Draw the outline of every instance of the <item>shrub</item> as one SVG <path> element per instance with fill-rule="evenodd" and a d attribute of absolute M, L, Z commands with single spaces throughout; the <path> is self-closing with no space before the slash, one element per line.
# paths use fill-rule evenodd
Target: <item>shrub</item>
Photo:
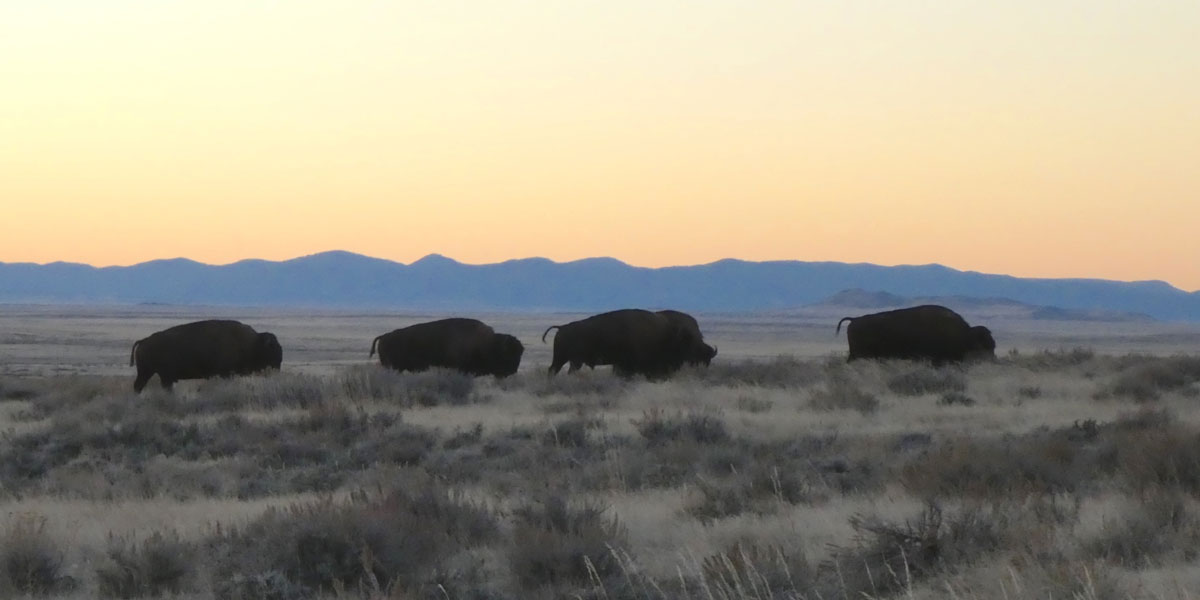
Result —
<path fill-rule="evenodd" d="M 692 497 L 685 506 L 685 512 L 703 523 L 708 523 L 716 519 L 742 514 L 748 512 L 766 512 L 754 506 L 755 500 L 752 488 L 737 477 L 729 480 L 712 481 L 700 478 L 692 488 L 693 492 Z"/>
<path fill-rule="evenodd" d="M 193 404 L 193 409 L 203 409 L 223 411 L 235 411 L 249 408 L 270 409 L 279 407 L 296 408 L 309 408 L 326 401 L 331 387 L 327 380 L 311 375 L 295 373 L 277 373 L 266 376 L 246 377 L 230 379 L 212 379 L 203 381 L 199 386 L 197 397 Z"/>
<path fill-rule="evenodd" d="M 293 505 L 285 509 L 272 509 L 249 525 L 217 532 L 208 544 L 216 557 L 214 589 L 220 598 L 248 598 L 251 591 L 276 590 L 282 595 L 298 592 L 309 598 L 317 591 L 362 585 L 415 593 L 436 587 L 443 573 L 438 567 L 475 544 L 491 541 L 498 535 L 498 523 L 491 510 L 470 503 L 421 477 L 411 485 L 391 492 L 372 495 L 359 492 L 349 502 L 335 502 L 330 499 Z"/>
<path fill-rule="evenodd" d="M 880 401 L 874 395 L 864 391 L 847 379 L 837 377 L 829 381 L 823 390 L 813 391 L 808 404 L 815 409 L 822 410 L 855 410 L 865 415 L 873 413 L 879 409 Z"/>
<path fill-rule="evenodd" d="M 1003 548 L 1006 540 L 1007 516 L 999 510 L 985 511 L 974 509 L 963 510 L 947 515 L 937 503 L 928 503 L 916 517 L 899 523 L 872 517 L 854 516 L 849 520 L 855 534 L 851 546 L 834 548 L 832 556 L 824 566 L 827 571 L 836 571 L 844 597 L 883 597 L 899 591 L 956 565 L 970 561 Z"/>
<path fill-rule="evenodd" d="M 405 374 L 404 378 L 406 405 L 435 406 L 442 404 L 461 406 L 477 400 L 473 395 L 475 384 L 475 377 L 458 371 L 446 369 L 432 369 L 418 373 Z"/>
<path fill-rule="evenodd" d="M 1128 397 L 1140 402 L 1156 400 L 1164 393 L 1179 391 L 1200 380 L 1200 357 L 1184 356 L 1175 356 L 1166 358 L 1147 358 L 1125 369 L 1118 374 L 1107 390 L 1109 394 L 1121 397 Z"/>
<path fill-rule="evenodd" d="M 624 395 L 635 382 L 630 379 L 616 376 L 604 369 L 598 370 L 587 369 L 573 373 L 560 373 L 551 377 L 542 372 L 523 373 L 498 380 L 497 384 L 500 389 L 508 391 L 526 391 L 538 397 L 559 395 L 575 398 L 584 397 L 589 405 L 607 408 L 614 406 L 619 398 Z"/>
<path fill-rule="evenodd" d="M 1081 365 L 1095 360 L 1095 353 L 1091 348 L 1075 347 L 1068 349 L 1061 349 L 1043 350 L 1023 355 L 1013 350 L 1008 356 L 1008 361 L 1015 365 L 1036 370 L 1058 370 Z"/>
<path fill-rule="evenodd" d="M 631 421 L 639 433 L 650 444 L 662 444 L 670 441 L 687 440 L 702 444 L 714 444 L 728 440 L 730 436 L 724 422 L 719 416 L 701 412 L 692 412 L 685 416 L 666 416 L 661 409 L 652 409 L 643 412 L 643 419 Z"/>
<path fill-rule="evenodd" d="M 1104 425 L 1087 418 L 1067 427 L 999 438 L 957 438 L 936 446 L 902 467 L 900 479 L 909 491 L 922 497 L 950 495 L 990 498 L 1095 490 L 1106 481 L 1115 481 L 1132 493 L 1170 489 L 1200 494 L 1200 431 L 1174 423 L 1169 414 L 1161 412 L 1141 412 Z"/>
<path fill-rule="evenodd" d="M 347 368 L 339 371 L 334 384 L 339 388 L 340 394 L 352 400 L 367 399 L 399 402 L 403 397 L 404 374 L 378 365 L 367 365 L 363 364 Z"/>
<path fill-rule="evenodd" d="M 720 478 L 700 478 L 692 488 L 693 492 L 684 509 L 687 513 L 702 522 L 710 522 L 716 519 L 747 513 L 769 514 L 785 504 L 812 503 L 826 499 L 826 495 L 815 490 L 811 483 L 799 469 L 791 468 L 782 469 L 755 462 L 745 469 Z"/>
<path fill-rule="evenodd" d="M 1083 542 L 1084 553 L 1091 558 L 1104 559 L 1134 568 L 1152 562 L 1156 563 L 1166 554 L 1178 551 L 1180 560 L 1189 561 L 1195 560 L 1200 539 L 1200 522 L 1186 498 L 1177 492 L 1163 490 L 1138 499 L 1136 503 L 1126 508 L 1118 518 L 1106 522 L 1101 533 L 1093 539 Z"/>
<path fill-rule="evenodd" d="M 585 585 L 594 574 L 602 580 L 616 576 L 620 571 L 620 564 L 613 551 L 627 543 L 625 530 L 616 519 L 605 517 L 605 507 L 592 502 L 570 503 L 562 495 L 551 495 L 514 510 L 513 546 L 509 554 L 511 569 L 518 583 L 525 589 L 537 589 L 546 586 L 560 587 Z"/>
<path fill-rule="evenodd" d="M 443 404 L 462 405 L 482 400 L 474 395 L 475 377 L 455 370 L 436 368 L 420 372 L 399 372 L 377 365 L 359 365 L 339 372 L 337 385 L 345 396 L 352 399 L 371 399 L 395 402 L 403 406 L 434 406 Z"/>
<path fill-rule="evenodd" d="M 766 361 L 758 360 L 744 360 L 736 362 L 728 362 L 718 361 L 706 368 L 687 369 L 683 372 L 684 376 L 709 385 L 742 386 L 751 386 L 777 388 L 804 387 L 819 381 L 825 369 L 821 364 L 810 361 L 803 361 L 790 356 L 779 356 Z"/>
<path fill-rule="evenodd" d="M 583 416 L 564 420 L 551 424 L 544 436 L 544 442 L 549 445 L 579 448 L 588 446 L 588 430 L 603 427 L 603 422 L 597 419 L 587 418 Z"/>
<path fill-rule="evenodd" d="M 773 402 L 769 400 L 759 399 L 749 395 L 739 395 L 736 400 L 736 407 L 742 411 L 752 413 L 761 413 L 769 411 L 773 406 Z"/>
<path fill-rule="evenodd" d="M 944 406 L 951 406 L 955 405 L 966 406 L 972 406 L 976 404 L 976 401 L 972 398 L 960 392 L 945 392 L 939 399 L 938 404 Z"/>
<path fill-rule="evenodd" d="M 15 378 L 5 378 L 0 380 L 0 400 L 20 401 L 33 399 L 40 395 L 39 391 L 27 381 Z"/>
<path fill-rule="evenodd" d="M 0 538 L 0 566 L 3 570 L 5 587 L 23 594 L 43 595 L 71 587 L 72 582 L 63 572 L 64 554 L 46 530 L 47 518 L 33 514 L 18 514 L 4 529 Z"/>
<path fill-rule="evenodd" d="M 901 396 L 917 396 L 927 394 L 938 394 L 948 392 L 966 392 L 966 382 L 961 372 L 948 368 L 935 368 L 926 366 L 908 371 L 889 378 L 886 384 L 889 390 Z"/>
<path fill-rule="evenodd" d="M 177 594 L 186 590 L 195 577 L 195 568 L 197 553 L 194 545 L 180 539 L 176 531 L 168 534 L 154 532 L 139 544 L 129 539 L 110 535 L 106 552 L 106 560 L 96 567 L 96 573 L 100 596 L 108 598 L 131 598 L 162 595 L 166 593 Z"/>
<path fill-rule="evenodd" d="M 1132 492 L 1152 491 L 1161 489 L 1178 490 L 1190 493 L 1200 493 L 1200 432 L 1171 422 L 1167 416 L 1151 414 L 1145 416 L 1146 422 L 1139 422 L 1137 417 L 1111 424 L 1101 431 L 1101 436 L 1108 440 L 1114 449 L 1110 456 L 1114 458 L 1116 472 Z M 1157 426 L 1148 426 L 1156 417 L 1168 420 Z"/>
<path fill-rule="evenodd" d="M 957 438 L 934 447 L 901 468 L 900 482 L 912 493 L 924 498 L 935 498 L 947 495 L 980 498 L 996 498 L 1018 496 L 1034 493 L 1053 493 L 1073 491 L 1095 481 L 1096 474 L 1088 471 L 1097 468 L 1090 460 L 1094 454 L 1082 452 L 1079 445 L 1060 432 L 1053 434 L 1033 434 L 1013 438 L 991 439 Z"/>

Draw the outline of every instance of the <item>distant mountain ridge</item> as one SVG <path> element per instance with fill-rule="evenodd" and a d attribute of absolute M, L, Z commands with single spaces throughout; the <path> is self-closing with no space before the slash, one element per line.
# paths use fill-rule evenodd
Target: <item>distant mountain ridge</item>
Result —
<path fill-rule="evenodd" d="M 830 262 L 721 260 L 703 265 L 654 268 L 635 267 L 611 258 L 592 258 L 560 263 L 543 258 L 515 259 L 493 264 L 469 265 L 434 253 L 408 265 L 342 251 L 332 251 L 281 261 L 249 259 L 226 265 L 209 265 L 183 258 L 156 260 L 125 267 L 96 267 L 73 263 L 0 263 L 0 303 L 155 303 L 209 305 L 258 305 L 459 310 L 536 310 L 595 311 L 626 307 L 668 307 L 697 311 L 745 311 L 778 310 L 811 304 L 848 289 L 882 290 L 899 297 L 953 296 L 1009 299 L 1027 304 L 1076 310 L 1098 310 L 1143 313 L 1159 319 L 1200 321 L 1200 293 L 1182 291 L 1162 281 L 1123 282 L 1097 279 L 1033 279 L 956 270 L 941 265 L 887 266 Z"/>

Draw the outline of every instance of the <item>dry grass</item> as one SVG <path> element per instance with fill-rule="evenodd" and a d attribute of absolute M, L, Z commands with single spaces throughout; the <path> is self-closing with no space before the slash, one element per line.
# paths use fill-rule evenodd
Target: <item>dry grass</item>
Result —
<path fill-rule="evenodd" d="M 1200 592 L 1195 550 L 1200 541 L 1200 366 L 1172 345 L 1163 356 L 1105 352 L 1128 342 L 1110 338 L 1095 350 L 1056 343 L 1005 354 L 995 362 L 960 368 L 901 362 L 844 361 L 827 330 L 785 317 L 732 319 L 712 327 L 722 353 L 710 369 L 687 369 L 664 383 L 613 377 L 606 368 L 546 378 L 547 348 L 532 343 L 522 372 L 503 381 L 441 372 L 398 374 L 371 365 L 352 337 L 389 329 L 382 318 L 331 319 L 309 329 L 287 318 L 274 329 L 304 340 L 284 361 L 301 365 L 270 376 L 182 383 L 173 395 L 155 389 L 133 396 L 127 366 L 90 362 L 50 320 L 32 326 L 29 353 L 9 362 L 0 381 L 0 587 L 6 597 L 373 598 L 1018 598 L 1187 598 Z M 157 321 L 132 319 L 88 327 L 82 345 L 127 355 L 127 345 L 104 336 L 115 328 L 150 329 Z M 541 335 L 536 319 L 521 317 L 509 330 Z M 54 343 L 69 363 L 52 365 Z"/>

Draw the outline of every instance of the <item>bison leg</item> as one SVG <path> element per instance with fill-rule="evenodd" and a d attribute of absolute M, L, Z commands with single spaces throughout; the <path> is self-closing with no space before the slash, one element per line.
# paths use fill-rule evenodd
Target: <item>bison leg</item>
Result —
<path fill-rule="evenodd" d="M 582 368 L 582 362 L 577 360 L 572 360 L 570 364 L 568 371 L 569 374 L 574 373 L 578 371 Z"/>
<path fill-rule="evenodd" d="M 173 391 L 173 385 L 175 384 L 176 380 L 170 377 L 160 374 L 160 381 L 162 388 L 168 391 Z"/>
<path fill-rule="evenodd" d="M 140 393 L 154 374 L 154 371 L 145 371 L 139 368 L 134 384 L 134 389 L 135 393 Z"/>

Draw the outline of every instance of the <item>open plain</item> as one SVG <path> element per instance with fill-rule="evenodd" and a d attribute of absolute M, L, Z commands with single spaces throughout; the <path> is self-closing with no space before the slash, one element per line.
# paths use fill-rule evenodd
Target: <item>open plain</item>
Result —
<path fill-rule="evenodd" d="M 446 315 L 260 308 L 4 306 L 0 311 L 0 588 L 3 597 L 356 598 L 707 598 L 1192 598 L 1200 589 L 1200 326 L 1178 323 L 1037 321 L 984 312 L 964 315 L 993 329 L 998 360 L 964 367 L 845 360 L 845 338 L 833 336 L 837 318 L 871 311 L 829 308 L 767 314 L 699 314 L 706 339 L 721 351 L 709 369 L 687 369 L 665 382 L 616 378 L 605 368 L 547 378 L 550 345 L 540 342 L 543 329 L 583 315 L 548 313 L 474 315 L 526 345 L 520 373 L 503 381 L 439 371 L 404 375 L 383 370 L 366 357 L 373 337 L 396 328 Z M 143 395 L 132 394 L 131 343 L 174 324 L 212 317 L 234 318 L 279 336 L 285 363 L 280 373 L 227 380 L 185 381 L 166 394 L 153 379 Z"/>

